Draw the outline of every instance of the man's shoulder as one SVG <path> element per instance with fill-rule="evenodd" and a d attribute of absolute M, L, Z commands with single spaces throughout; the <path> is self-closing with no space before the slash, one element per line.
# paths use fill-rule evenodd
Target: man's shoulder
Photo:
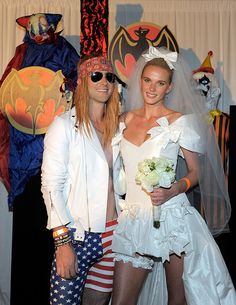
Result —
<path fill-rule="evenodd" d="M 54 119 L 52 123 L 49 127 L 49 130 L 53 130 L 57 129 L 57 130 L 62 132 L 64 130 L 68 131 L 73 129 L 73 128 L 76 124 L 76 116 L 75 111 L 73 108 L 66 111 L 65 112 L 54 117 Z"/>
<path fill-rule="evenodd" d="M 74 107 L 70 109 L 65 111 L 65 112 L 55 117 L 56 119 L 65 123 L 68 122 L 68 123 L 73 122 L 71 123 L 75 124 L 76 118 L 76 114 L 75 107 Z"/>

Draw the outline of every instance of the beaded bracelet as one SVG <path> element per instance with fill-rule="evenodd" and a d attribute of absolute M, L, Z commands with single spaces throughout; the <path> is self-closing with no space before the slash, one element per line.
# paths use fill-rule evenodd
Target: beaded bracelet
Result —
<path fill-rule="evenodd" d="M 65 237 L 56 239 L 55 241 L 54 239 L 54 244 L 59 244 L 64 242 L 72 238 L 68 235 Z"/>
<path fill-rule="evenodd" d="M 65 237 L 67 238 L 57 239 L 59 240 L 54 240 L 55 249 L 56 248 L 57 248 L 63 245 L 71 242 L 71 237 L 69 236 Z"/>
<path fill-rule="evenodd" d="M 54 243 L 55 248 L 57 248 L 63 245 L 70 243 L 71 241 L 69 238 L 68 240 L 64 240 L 63 242 L 58 243 Z"/>
<path fill-rule="evenodd" d="M 187 192 L 191 186 L 191 183 L 189 179 L 190 178 L 184 177 L 180 180 L 184 180 L 186 184 L 186 187 L 185 192 Z"/>

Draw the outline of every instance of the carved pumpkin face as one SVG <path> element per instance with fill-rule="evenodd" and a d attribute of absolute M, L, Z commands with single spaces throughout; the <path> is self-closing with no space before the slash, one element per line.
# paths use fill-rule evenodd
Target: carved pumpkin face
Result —
<path fill-rule="evenodd" d="M 65 97 L 60 90 L 60 89 L 64 82 L 64 77 L 61 70 L 56 72 L 43 67 L 31 66 L 18 71 L 13 68 L 4 81 L 0 89 L 0 109 L 14 127 L 23 132 L 29 134 L 44 134 L 56 115 L 58 115 L 64 112 L 71 106 L 71 102 L 67 102 Z"/>

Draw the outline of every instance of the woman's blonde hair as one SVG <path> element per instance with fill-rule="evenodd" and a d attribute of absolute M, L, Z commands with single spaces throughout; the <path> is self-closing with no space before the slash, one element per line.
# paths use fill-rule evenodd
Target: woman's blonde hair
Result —
<path fill-rule="evenodd" d="M 89 99 L 88 84 L 87 77 L 83 77 L 78 84 L 73 97 L 76 113 L 77 123 L 79 128 L 84 130 L 87 136 L 91 137 L 91 124 L 89 116 Z M 118 126 L 119 106 L 119 95 L 116 83 L 114 85 L 114 89 L 109 99 L 107 100 L 105 108 L 103 120 L 104 124 L 104 131 L 102 137 L 102 141 L 104 146 L 108 145 L 111 141 L 116 131 Z"/>
<path fill-rule="evenodd" d="M 146 67 L 151 66 L 156 66 L 164 69 L 169 72 L 170 77 L 169 78 L 169 83 L 173 82 L 172 81 L 173 76 L 174 72 L 174 70 L 170 68 L 166 62 L 163 58 L 155 58 L 147 62 L 146 63 L 143 69 L 142 73 L 142 75 Z"/>

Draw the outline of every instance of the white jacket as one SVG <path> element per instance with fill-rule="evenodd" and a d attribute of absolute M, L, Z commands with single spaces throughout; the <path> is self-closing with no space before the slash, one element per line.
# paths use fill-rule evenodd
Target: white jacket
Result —
<path fill-rule="evenodd" d="M 93 134 L 91 139 L 87 137 L 84 133 L 77 129 L 75 117 L 75 108 L 60 116 L 56 117 L 46 133 L 44 141 L 44 149 L 42 167 L 42 192 L 47 210 L 48 218 L 47 228 L 50 229 L 62 225 L 67 225 L 76 229 L 77 239 L 82 241 L 84 237 L 84 231 L 90 228 L 92 232 L 104 232 L 106 220 L 107 202 L 109 171 L 108 164 L 95 130 L 93 130 Z M 113 138 L 112 144 L 113 152 L 113 181 L 117 181 L 120 169 L 119 146 L 119 136 Z M 119 195 L 115 193 L 116 200 L 116 205 L 118 206 Z M 114 182 L 114 189 L 116 193 L 117 186 Z"/>

